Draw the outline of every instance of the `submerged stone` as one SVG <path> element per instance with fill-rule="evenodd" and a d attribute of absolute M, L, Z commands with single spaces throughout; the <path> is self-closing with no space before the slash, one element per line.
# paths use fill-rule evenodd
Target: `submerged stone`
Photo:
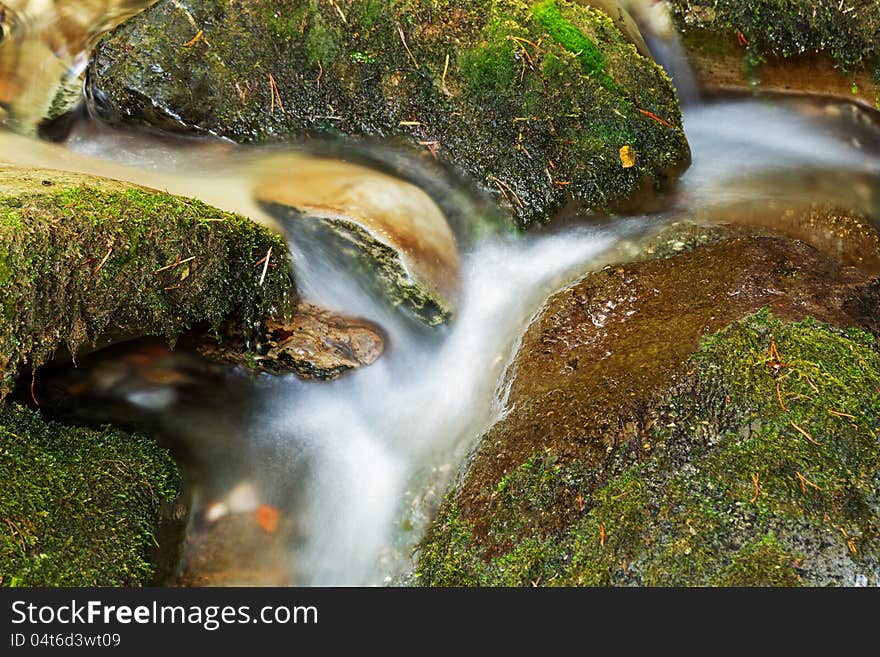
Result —
<path fill-rule="evenodd" d="M 216 521 L 194 529 L 191 535 L 181 575 L 175 584 L 189 587 L 224 586 L 291 586 L 296 584 L 289 565 L 291 544 L 295 539 L 295 534 L 288 518 L 282 516 L 277 527 L 270 532 L 260 527 L 257 521 L 258 509 L 250 513 L 234 513 L 226 515 Z"/>
<path fill-rule="evenodd" d="M 443 324 L 454 312 L 460 289 L 460 262 L 456 240 L 440 208 L 427 194 L 414 185 L 371 168 L 333 159 L 304 158 L 286 172 L 262 177 L 254 192 L 254 197 L 267 212 L 288 228 L 291 239 L 309 251 L 322 251 L 376 295 L 428 325 Z"/>
<path fill-rule="evenodd" d="M 185 3 L 162 0 L 115 31 L 100 44 L 89 67 L 87 94 L 91 110 L 108 121 L 215 134 L 240 142 L 263 142 L 299 138 L 309 134 L 400 139 L 458 166 L 508 204 L 520 227 L 546 221 L 563 205 L 574 204 L 601 211 L 634 201 L 674 178 L 688 165 L 690 155 L 672 85 L 659 67 L 638 53 L 602 11 L 560 0 L 531 3 L 512 0 L 482 0 L 446 4 L 417 0 L 388 6 L 367 0 L 345 3 L 311 3 L 304 0 L 190 0 Z M 638 154 L 637 166 L 622 168 L 618 153 L 626 145 Z"/>
<path fill-rule="evenodd" d="M 508 373 L 505 416 L 488 431 L 422 544 L 417 573 L 427 585 L 634 584 L 663 585 L 852 584 L 859 575 L 880 582 L 880 527 L 876 510 L 880 492 L 880 452 L 873 432 L 880 410 L 876 393 L 880 364 L 873 335 L 851 327 L 877 328 L 877 283 L 860 271 L 841 265 L 802 243 L 780 238 L 745 236 L 713 243 L 661 259 L 607 268 L 552 296 L 530 325 Z"/>
<path fill-rule="evenodd" d="M 0 515 L 5 521 L 5 531 L 0 532 L 0 586 L 117 586 L 164 585 L 173 579 L 180 556 L 188 512 L 179 470 L 168 452 L 150 438 L 108 428 L 96 429 L 77 428 L 44 421 L 38 413 L 14 404 L 0 404 Z"/>
<path fill-rule="evenodd" d="M 815 0 L 811 2 L 792 2 L 788 0 L 697 0 L 673 6 L 685 46 L 701 85 L 706 87 L 743 89 L 756 87 L 766 90 L 829 95 L 858 100 L 879 108 L 878 84 L 880 77 L 880 0 L 853 0 L 843 5 L 837 0 Z"/>
<path fill-rule="evenodd" d="M 156 335 L 171 339 L 200 322 L 218 326 L 222 321 L 237 319 L 244 330 L 260 319 L 283 309 L 292 293 L 286 247 L 280 238 L 241 216 L 223 212 L 194 200 L 177 197 L 153 190 L 84 175 L 0 166 L 0 396 L 5 395 L 20 368 L 41 366 L 62 346 L 74 355 L 105 340 L 144 335 Z"/>

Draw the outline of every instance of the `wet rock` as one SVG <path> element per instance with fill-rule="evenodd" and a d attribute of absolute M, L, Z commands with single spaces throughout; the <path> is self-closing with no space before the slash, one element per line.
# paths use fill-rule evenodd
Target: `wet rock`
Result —
<path fill-rule="evenodd" d="M 675 3 L 676 18 L 683 35 L 684 44 L 701 85 L 708 88 L 759 89 L 770 91 L 797 92 L 832 96 L 861 101 L 871 106 L 878 106 L 877 83 L 880 78 L 880 58 L 876 46 L 880 38 L 880 1 L 871 0 L 849 3 L 846 10 L 835 0 L 823 0 L 807 3 L 793 3 L 782 0 L 696 0 L 685 4 Z"/>
<path fill-rule="evenodd" d="M 199 353 L 209 360 L 237 364 L 247 369 L 278 374 L 294 373 L 304 379 L 332 380 L 353 369 L 373 364 L 384 351 L 384 339 L 379 328 L 365 320 L 343 317 L 305 303 L 300 303 L 289 318 L 265 321 L 262 337 L 255 350 L 248 350 L 243 340 L 234 334 L 226 336 L 220 343 L 204 335 L 194 343 Z"/>
<path fill-rule="evenodd" d="M 880 274 L 880 234 L 874 222 L 863 214 L 825 203 L 812 203 L 800 206 L 790 203 L 763 200 L 759 203 L 746 202 L 712 206 L 691 217 L 698 221 L 702 219 L 751 231 L 760 230 L 798 240 L 809 244 L 828 257 L 845 265 L 856 267 L 872 275 Z"/>
<path fill-rule="evenodd" d="M 744 236 L 721 241 L 661 259 L 607 268 L 552 296 L 530 325 L 507 375 L 504 417 L 487 432 L 423 542 L 417 573 L 426 584 L 768 584 L 772 585 L 850 583 L 858 572 L 880 582 L 877 514 L 868 511 L 877 498 L 878 448 L 870 432 L 880 412 L 875 387 L 880 371 L 873 335 L 849 327 L 877 327 L 877 286 L 866 273 L 841 265 L 802 243 L 774 237 Z"/>
<path fill-rule="evenodd" d="M 254 191 L 254 197 L 266 211 L 287 228 L 292 240 L 308 251 L 322 251 L 379 297 L 429 326 L 446 322 L 454 312 L 460 289 L 460 262 L 456 240 L 441 210 L 430 197 L 414 185 L 370 168 L 333 159 L 312 158 L 303 160 L 285 172 L 262 178 Z"/>
<path fill-rule="evenodd" d="M 89 350 L 108 337 L 154 335 L 171 339 L 198 323 L 216 324 L 237 318 L 243 326 L 282 309 L 293 292 L 289 277 L 286 246 L 280 238 L 243 217 L 227 213 L 195 201 L 140 187 L 89 176 L 54 171 L 0 166 L 0 396 L 4 395 L 22 366 L 39 367 L 63 346 L 73 355 Z M 254 266 L 268 255 L 271 267 Z"/>
<path fill-rule="evenodd" d="M 562 205 L 573 204 L 599 211 L 648 196 L 687 167 L 690 157 L 674 92 L 666 75 L 651 61 L 639 55 L 603 12 L 560 0 L 546 0 L 538 3 L 479 1 L 444 5 L 418 0 L 379 10 L 377 3 L 359 0 L 342 5 L 301 0 L 189 0 L 186 4 L 164 0 L 115 31 L 100 44 L 89 67 L 87 96 L 91 110 L 108 121 L 216 134 L 240 142 L 278 141 L 312 134 L 396 138 L 458 166 L 508 204 L 520 227 L 548 220 Z M 618 153 L 626 145 L 637 153 L 636 166 L 622 168 Z"/>
<path fill-rule="evenodd" d="M 0 512 L 6 527 L 0 535 L 0 586 L 116 586 L 165 585 L 174 575 L 180 558 L 188 511 L 179 470 L 168 452 L 150 438 L 105 427 L 97 430 L 66 426 L 43 420 L 38 413 L 13 403 L 0 404 Z"/>

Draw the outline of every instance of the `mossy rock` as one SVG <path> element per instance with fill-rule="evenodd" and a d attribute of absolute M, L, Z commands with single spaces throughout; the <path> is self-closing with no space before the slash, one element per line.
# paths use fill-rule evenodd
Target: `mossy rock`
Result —
<path fill-rule="evenodd" d="M 880 358 L 873 335 L 856 327 L 877 328 L 877 284 L 859 271 L 835 263 L 802 243 L 767 237 L 740 237 L 660 259 L 600 271 L 552 297 L 529 327 L 509 372 L 505 415 L 486 433 L 422 543 L 416 574 L 428 585 L 724 585 L 853 584 L 859 581 L 880 582 L 880 449 L 875 431 L 880 411 Z"/>
<path fill-rule="evenodd" d="M 162 584 L 173 575 L 180 554 L 187 513 L 179 470 L 168 452 L 150 438 L 106 428 L 100 430 L 70 427 L 44 421 L 38 413 L 15 404 L 0 404 L 0 586 L 129 586 Z"/>
<path fill-rule="evenodd" d="M 843 5 L 837 0 L 813 0 L 809 2 L 786 0 L 693 0 L 687 3 L 673 3 L 674 13 L 698 77 L 705 85 L 728 87 L 758 86 L 766 89 L 832 95 L 860 100 L 879 107 L 880 53 L 880 0 L 852 0 Z"/>
<path fill-rule="evenodd" d="M 0 397 L 9 389 L 15 376 L 25 366 L 35 368 L 47 361 L 61 346 L 74 354 L 108 337 L 154 335 L 171 339 L 196 324 L 218 325 L 222 320 L 237 319 L 243 329 L 284 308 L 292 292 L 286 246 L 282 239 L 244 217 L 223 212 L 194 200 L 172 196 L 161 192 L 89 176 L 0 166 Z M 259 264 L 268 254 L 270 259 L 268 268 Z"/>
<path fill-rule="evenodd" d="M 458 166 L 508 204 L 520 227 L 547 220 L 568 203 L 598 211 L 632 202 L 678 176 L 691 159 L 676 98 L 669 79 L 655 63 L 641 56 L 603 12 L 563 0 L 473 0 L 465 2 L 354 0 L 344 4 L 294 0 L 190 0 L 185 3 L 162 0 L 106 37 L 96 50 L 88 71 L 87 96 L 91 109 L 106 120 L 215 134 L 243 143 L 295 139 L 309 134 L 400 139 Z"/>

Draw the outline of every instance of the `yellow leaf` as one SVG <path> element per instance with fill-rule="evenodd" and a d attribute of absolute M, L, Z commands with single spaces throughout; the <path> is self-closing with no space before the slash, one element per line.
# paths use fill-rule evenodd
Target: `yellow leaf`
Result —
<path fill-rule="evenodd" d="M 623 168 L 630 168 L 636 165 L 636 152 L 630 145 L 626 145 L 620 148 L 619 154 L 621 162 Z"/>

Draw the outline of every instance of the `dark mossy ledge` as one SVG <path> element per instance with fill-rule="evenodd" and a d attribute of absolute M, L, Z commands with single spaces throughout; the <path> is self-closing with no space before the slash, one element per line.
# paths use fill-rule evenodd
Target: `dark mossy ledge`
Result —
<path fill-rule="evenodd" d="M 875 431 L 880 413 L 880 356 L 873 336 L 857 329 L 843 330 L 811 320 L 788 324 L 764 312 L 737 322 L 706 340 L 690 362 L 691 372 L 669 394 L 650 429 L 628 442 L 599 476 L 579 462 L 557 457 L 551 450 L 540 451 L 497 483 L 478 533 L 455 501 L 448 502 L 423 548 L 418 570 L 423 582 L 432 585 L 666 585 L 777 586 L 829 584 L 854 585 L 861 574 L 866 582 L 880 582 L 880 449 Z M 554 531 L 536 531 L 530 519 L 542 514 L 560 514 L 568 521 Z"/>
<path fill-rule="evenodd" d="M 715 88 L 759 88 L 768 90 L 832 95 L 859 101 L 880 108 L 880 0 L 855 0 L 842 6 L 838 0 L 814 0 L 810 2 L 792 2 L 788 0 L 692 0 L 673 3 L 674 16 L 683 36 L 683 41 L 699 81 L 703 86 Z"/>
<path fill-rule="evenodd" d="M 75 174 L 0 167 L 0 377 L 0 397 L 12 386 L 15 375 L 24 367 L 35 368 L 47 361 L 62 346 L 74 354 L 107 337 L 155 335 L 171 340 L 195 324 L 219 325 L 222 321 L 236 319 L 242 329 L 284 309 L 293 292 L 284 240 L 246 218 L 223 212 L 197 201 L 131 185 Z M 270 255 L 268 268 L 260 262 Z"/>
<path fill-rule="evenodd" d="M 874 335 L 878 328 L 878 282 L 866 273 L 837 263 L 799 241 L 735 234 L 657 259 L 609 267 L 552 296 L 528 327 L 504 384 L 507 412 L 481 439 L 422 543 L 416 573 L 426 585 L 632 584 L 849 584 L 880 581 L 877 503 L 880 496 L 875 428 L 880 408 L 875 386 L 880 367 Z M 749 568 L 760 557 L 786 567 Z"/>
<path fill-rule="evenodd" d="M 169 453 L 150 438 L 108 428 L 96 429 L 76 428 L 44 421 L 37 412 L 15 404 L 0 403 L 0 586 L 128 586 L 164 584 L 174 575 L 180 555 L 188 511 L 180 473 Z"/>
<path fill-rule="evenodd" d="M 602 11 L 563 0 L 473 0 L 466 2 L 418 0 L 390 3 L 363 0 L 341 3 L 290 0 L 190 0 L 184 4 L 162 0 L 106 37 L 95 52 L 88 72 L 87 95 L 91 109 L 108 121 L 213 133 L 240 142 L 279 141 L 316 133 L 329 136 L 398 138 L 459 167 L 509 205 L 520 227 L 549 220 L 556 210 L 570 203 L 600 212 L 649 195 L 680 174 L 691 159 L 671 81 L 655 63 L 641 56 Z"/>
<path fill-rule="evenodd" d="M 75 355 L 113 338 L 154 335 L 170 341 L 194 326 L 237 326 L 242 335 L 268 316 L 283 311 L 295 295 L 289 273 L 287 249 L 282 239 L 246 218 L 220 211 L 197 201 L 110 180 L 54 171 L 0 167 L 0 399 L 10 390 L 19 371 L 38 368 L 62 348 Z M 3 585 L 106 586 L 162 584 L 175 573 L 187 516 L 180 473 L 169 453 L 151 438 L 110 428 L 84 429 L 49 422 L 16 404 L 0 402 L 0 575 Z"/>

